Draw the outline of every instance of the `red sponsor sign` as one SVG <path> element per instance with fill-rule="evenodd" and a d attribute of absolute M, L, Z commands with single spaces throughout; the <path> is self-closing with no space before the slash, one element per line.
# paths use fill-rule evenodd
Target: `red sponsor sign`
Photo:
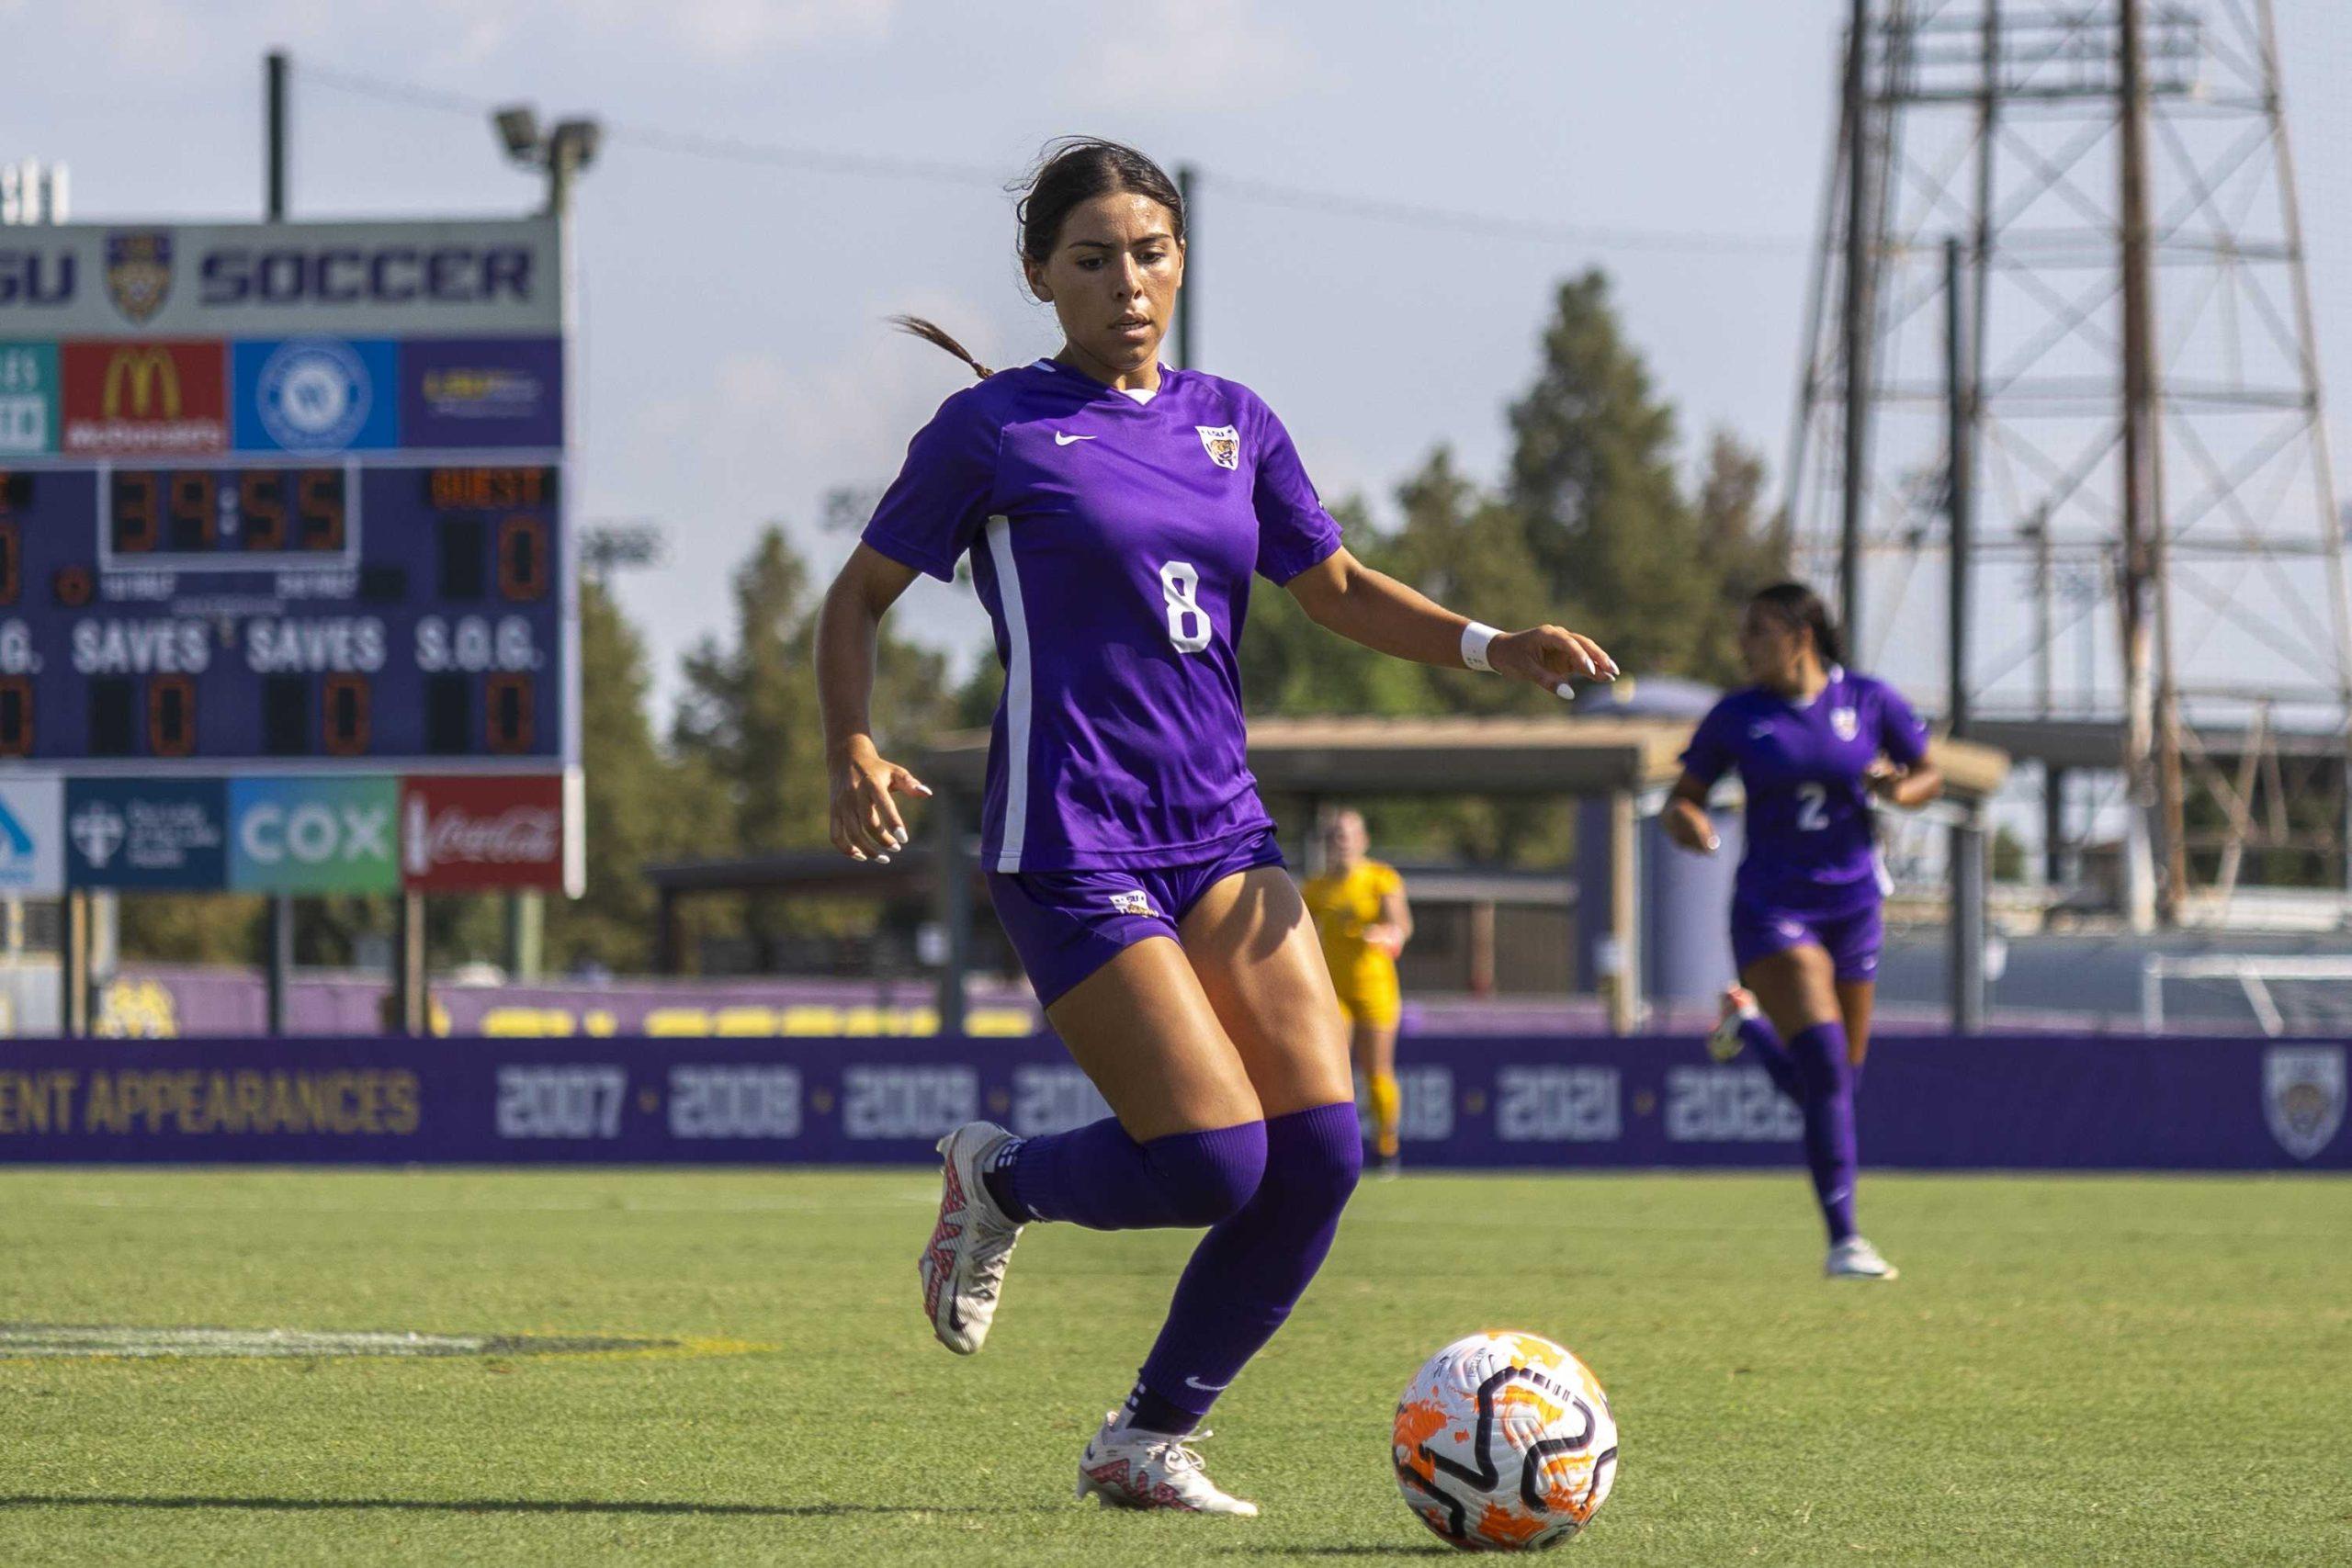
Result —
<path fill-rule="evenodd" d="M 403 886 L 413 891 L 560 886 L 563 874 L 562 784 L 555 775 L 517 777 L 409 778 L 402 780 L 400 835 Z"/>
<path fill-rule="evenodd" d="M 62 344 L 62 452 L 153 455 L 217 452 L 228 446 L 225 346 L 218 341 L 69 342 Z"/>

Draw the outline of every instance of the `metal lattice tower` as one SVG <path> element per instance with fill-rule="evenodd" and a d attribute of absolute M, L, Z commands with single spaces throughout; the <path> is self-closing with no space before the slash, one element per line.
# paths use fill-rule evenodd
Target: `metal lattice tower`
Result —
<path fill-rule="evenodd" d="M 1964 703 L 2011 750 L 2083 769 L 2085 736 L 2112 734 L 2108 767 L 2127 809 L 2122 903 L 2136 923 L 2178 913 L 2197 888 L 2235 885 L 2249 846 L 2343 856 L 2340 803 L 2324 830 L 2288 819 L 2279 738 L 2304 736 L 2301 752 L 2341 793 L 2343 741 L 2352 708 L 2352 626 L 2269 0 L 1856 0 L 1789 469 L 1789 513 L 1810 573 L 1847 593 L 1864 663 L 1920 692 L 1944 689 L 1949 674 L 1945 241 L 1963 245 L 1962 414 L 1973 433 L 1975 508 Z M 1869 368 L 1849 389 L 1849 356 Z"/>

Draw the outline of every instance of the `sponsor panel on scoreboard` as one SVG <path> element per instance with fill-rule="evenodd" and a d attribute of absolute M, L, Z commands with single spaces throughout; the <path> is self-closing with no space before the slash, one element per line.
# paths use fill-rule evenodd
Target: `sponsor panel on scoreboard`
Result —
<path fill-rule="evenodd" d="M 61 892 L 64 886 L 64 783 L 60 777 L 35 775 L 0 776 L 0 894 L 14 896 L 47 896 Z"/>
<path fill-rule="evenodd" d="M 401 782 L 401 841 L 402 884 L 410 891 L 425 892 L 560 886 L 564 881 L 564 819 L 562 779 L 550 775 L 408 777 Z"/>
<path fill-rule="evenodd" d="M 57 344 L 46 342 L 0 342 L 0 457 L 42 456 L 56 452 L 58 441 L 60 374 Z"/>
<path fill-rule="evenodd" d="M 402 445 L 400 423 L 401 345 L 391 339 L 346 339 L 314 335 L 279 340 L 240 340 L 232 345 L 231 377 L 233 392 L 233 444 L 239 451 L 327 452 L 392 449 Z"/>
<path fill-rule="evenodd" d="M 561 341 L 549 339 L 416 339 L 401 344 L 401 426 L 404 444 L 419 449 L 488 447 L 557 448 L 563 442 Z"/>
<path fill-rule="evenodd" d="M 133 890 L 214 890 L 224 886 L 227 858 L 227 784 L 220 779 L 73 779 L 65 791 L 67 878 L 71 886 Z"/>
<path fill-rule="evenodd" d="M 392 892 L 400 886 L 397 832 L 400 784 L 394 778 L 243 778 L 231 783 L 229 799 L 231 832 L 228 886 L 235 890 L 311 894 Z"/>
<path fill-rule="evenodd" d="M 225 344 L 218 339 L 69 340 L 62 344 L 62 450 L 68 455 L 165 456 L 220 453 L 229 448 Z"/>

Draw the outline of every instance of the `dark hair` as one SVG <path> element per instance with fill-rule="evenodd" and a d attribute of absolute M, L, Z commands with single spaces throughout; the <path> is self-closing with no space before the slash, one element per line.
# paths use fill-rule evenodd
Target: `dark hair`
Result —
<path fill-rule="evenodd" d="M 1185 239 L 1186 217 L 1182 197 L 1175 183 L 1157 163 L 1132 146 L 1102 139 L 1073 136 L 1049 143 L 1026 178 L 1011 188 L 1020 192 L 1015 208 L 1019 253 L 1025 263 L 1043 264 L 1052 254 L 1067 217 L 1076 207 L 1104 195 L 1125 192 L 1146 197 L 1170 211 L 1178 243 Z M 964 360 L 982 380 L 993 374 L 951 335 L 931 321 L 910 315 L 893 315 L 890 322 Z"/>
<path fill-rule="evenodd" d="M 1817 653 L 1825 664 L 1842 665 L 1846 657 L 1841 635 L 1820 595 L 1806 584 L 1786 581 L 1765 588 L 1753 594 L 1751 603 L 1770 607 L 1794 627 L 1811 630 Z"/>

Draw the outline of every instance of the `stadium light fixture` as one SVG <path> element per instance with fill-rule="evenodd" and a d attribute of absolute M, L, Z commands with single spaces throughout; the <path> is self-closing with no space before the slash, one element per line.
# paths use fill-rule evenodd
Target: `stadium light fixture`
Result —
<path fill-rule="evenodd" d="M 507 153 L 515 161 L 536 164 L 539 162 L 541 140 L 536 111 L 526 104 L 503 107 L 493 113 L 493 123 Z"/>
<path fill-rule="evenodd" d="M 593 163 L 601 145 L 601 122 L 583 117 L 562 119 L 543 133 L 535 108 L 521 104 L 503 107 L 492 114 L 492 125 L 506 153 L 518 165 L 545 171 L 548 179 L 548 211 L 560 217 L 568 210 L 571 180 Z"/>

